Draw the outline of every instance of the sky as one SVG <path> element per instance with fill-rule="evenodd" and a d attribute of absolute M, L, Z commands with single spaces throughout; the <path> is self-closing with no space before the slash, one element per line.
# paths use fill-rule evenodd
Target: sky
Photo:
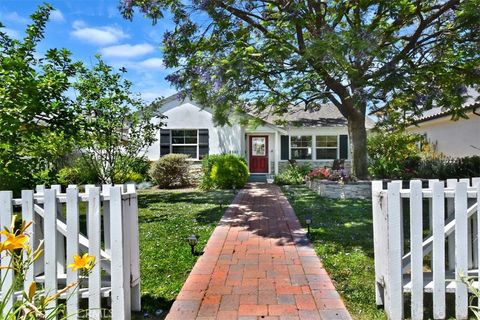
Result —
<path fill-rule="evenodd" d="M 45 37 L 38 47 L 40 54 L 51 48 L 65 48 L 72 52 L 73 59 L 83 61 L 88 67 L 95 63 L 95 56 L 98 52 L 107 63 L 117 68 L 125 67 L 128 71 L 125 77 L 133 82 L 133 91 L 141 94 L 143 99 L 149 102 L 158 97 L 168 97 L 176 92 L 164 78 L 172 71 L 165 68 L 162 61 L 161 43 L 164 32 L 173 28 L 173 23 L 168 18 L 160 20 L 154 25 L 140 14 L 135 15 L 133 21 L 126 20 L 121 15 L 118 9 L 119 0 L 51 0 L 47 1 L 56 9 L 51 15 L 47 24 Z M 6 26 L 5 30 L 11 37 L 19 38 L 23 36 L 26 25 L 30 22 L 29 16 L 45 1 L 35 0 L 0 0 L 0 22 Z"/>

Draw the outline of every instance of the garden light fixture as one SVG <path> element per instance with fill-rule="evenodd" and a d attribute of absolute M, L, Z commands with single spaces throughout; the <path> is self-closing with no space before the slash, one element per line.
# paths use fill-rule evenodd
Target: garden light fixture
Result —
<path fill-rule="evenodd" d="M 198 237 L 195 235 L 191 235 L 186 239 L 191 248 L 191 251 L 192 255 L 195 255 L 195 247 L 198 243 Z"/>
<path fill-rule="evenodd" d="M 235 185 L 233 185 L 232 189 L 234 194 L 236 195 L 238 192 Z"/>
<path fill-rule="evenodd" d="M 305 219 L 305 223 L 307 224 L 307 235 L 310 235 L 310 226 L 312 222 L 312 218 L 309 216 L 308 215 Z"/>

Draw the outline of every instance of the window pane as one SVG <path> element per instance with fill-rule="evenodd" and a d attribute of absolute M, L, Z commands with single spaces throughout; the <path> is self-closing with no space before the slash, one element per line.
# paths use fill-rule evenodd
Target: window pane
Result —
<path fill-rule="evenodd" d="M 196 135 L 195 137 L 187 137 L 189 136 L 185 137 L 185 144 L 195 144 L 197 143 L 197 139 Z"/>
<path fill-rule="evenodd" d="M 310 136 L 292 136 L 291 139 L 291 147 L 294 148 L 304 148 L 311 147 L 312 137 Z"/>
<path fill-rule="evenodd" d="M 294 159 L 298 159 L 303 160 L 301 159 L 307 160 L 311 160 L 311 148 L 304 148 L 296 149 L 292 148 L 291 151 L 291 158 Z"/>
<path fill-rule="evenodd" d="M 252 156 L 265 156 L 266 154 L 266 139 L 263 137 L 252 137 Z"/>
<path fill-rule="evenodd" d="M 319 159 L 336 159 L 337 157 L 337 148 L 332 148 L 330 149 L 316 149 L 316 158 Z"/>
<path fill-rule="evenodd" d="M 197 135 L 197 130 L 185 130 L 185 136 L 187 136 L 196 137 Z"/>
<path fill-rule="evenodd" d="M 172 153 L 175 153 L 186 154 L 190 156 L 190 158 L 197 158 L 197 147 L 195 146 L 172 146 Z"/>
<path fill-rule="evenodd" d="M 316 146 L 317 148 L 332 147 L 336 147 L 338 146 L 337 141 L 337 136 L 316 136 Z"/>

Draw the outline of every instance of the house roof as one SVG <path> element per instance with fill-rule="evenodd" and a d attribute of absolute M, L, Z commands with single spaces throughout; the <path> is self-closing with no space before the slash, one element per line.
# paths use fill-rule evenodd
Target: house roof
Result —
<path fill-rule="evenodd" d="M 347 126 L 347 119 L 343 116 L 335 105 L 330 103 L 320 105 L 318 108 L 312 110 L 310 109 L 306 111 L 303 105 L 289 107 L 288 112 L 282 115 L 273 115 L 271 110 L 266 110 L 258 114 L 252 111 L 247 113 L 250 116 L 260 118 L 268 124 L 279 128 L 294 127 L 330 127 Z M 180 103 L 184 101 L 191 101 L 187 99 L 180 100 L 178 94 L 174 94 L 162 100 L 156 107 L 160 107 L 177 99 Z M 366 129 L 370 129 L 375 126 L 375 122 L 367 116 L 365 120 Z"/>
<path fill-rule="evenodd" d="M 326 103 L 313 110 L 307 110 L 302 106 L 289 107 L 289 112 L 282 115 L 274 115 L 266 113 L 265 115 L 260 115 L 258 116 L 267 122 L 280 125 L 278 126 L 299 127 L 326 127 L 347 126 L 347 120 L 340 112 L 336 106 L 330 103 Z M 371 129 L 375 126 L 375 122 L 367 116 L 365 122 L 367 129 Z"/>
<path fill-rule="evenodd" d="M 414 118 L 414 123 L 418 124 L 424 122 L 443 117 L 447 116 L 451 114 L 451 110 L 442 108 L 443 107 L 436 107 L 425 111 L 419 116 Z M 476 108 L 480 108 L 480 103 L 473 103 L 468 105 L 464 105 L 462 108 L 466 111 L 471 110 L 475 111 Z"/>

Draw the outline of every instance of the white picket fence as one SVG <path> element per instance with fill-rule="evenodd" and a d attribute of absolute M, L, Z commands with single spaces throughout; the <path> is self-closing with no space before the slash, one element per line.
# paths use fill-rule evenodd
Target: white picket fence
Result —
<path fill-rule="evenodd" d="M 450 179 L 446 181 L 430 180 L 427 187 L 422 189 L 422 180 L 413 180 L 409 182 L 409 189 L 402 189 L 402 181 L 392 181 L 384 190 L 382 181 L 373 181 L 372 186 L 372 201 L 374 232 L 375 271 L 376 287 L 376 304 L 384 307 L 389 319 L 403 319 L 405 293 L 410 293 L 411 311 L 411 319 L 425 319 L 424 294 L 431 294 L 433 303 L 433 315 L 433 319 L 445 319 L 447 310 L 446 295 L 451 294 L 455 296 L 454 301 L 455 315 L 456 319 L 468 319 L 469 297 L 468 287 L 460 279 L 464 274 L 475 278 L 473 285 L 478 288 L 480 247 L 478 243 L 480 224 L 478 217 L 478 204 L 480 200 L 480 177 L 471 179 Z"/>
<path fill-rule="evenodd" d="M 35 249 L 44 238 L 44 255 L 27 271 L 24 285 L 25 289 L 34 280 L 44 285 L 45 293 L 49 295 L 56 293 L 70 283 L 77 281 L 79 277 L 78 272 L 66 267 L 73 262 L 73 255 L 87 252 L 96 257 L 96 263 L 87 280 L 83 278 L 81 289 L 68 291 L 60 297 L 66 299 L 68 319 L 86 318 L 91 319 L 100 319 L 107 314 L 113 319 L 130 319 L 132 311 L 140 311 L 140 284 L 137 194 L 134 185 L 116 186 L 105 185 L 101 188 L 90 185 L 85 186 L 85 192 L 81 193 L 76 186 L 69 186 L 63 194 L 59 185 L 55 185 L 48 189 L 43 186 L 37 186 L 36 191 L 22 191 L 21 199 L 14 199 L 11 191 L 0 191 L 0 227 L 9 226 L 14 212 L 21 211 L 21 218 L 26 221 L 34 221 L 33 226 L 28 231 L 30 238 L 30 245 Z M 10 288 L 14 280 L 13 272 L 2 268 L 1 276 L 5 281 L 1 290 Z M 21 298 L 21 292 L 17 292 L 9 299 L 7 308 L 13 305 L 15 300 Z M 88 310 L 80 310 L 80 302 L 83 298 L 88 300 Z M 10 263 L 4 254 L 1 260 L 1 266 L 6 266 Z M 86 215 L 86 224 L 82 224 L 82 214 Z M 87 230 L 86 234 L 81 234 L 82 227 Z"/>

